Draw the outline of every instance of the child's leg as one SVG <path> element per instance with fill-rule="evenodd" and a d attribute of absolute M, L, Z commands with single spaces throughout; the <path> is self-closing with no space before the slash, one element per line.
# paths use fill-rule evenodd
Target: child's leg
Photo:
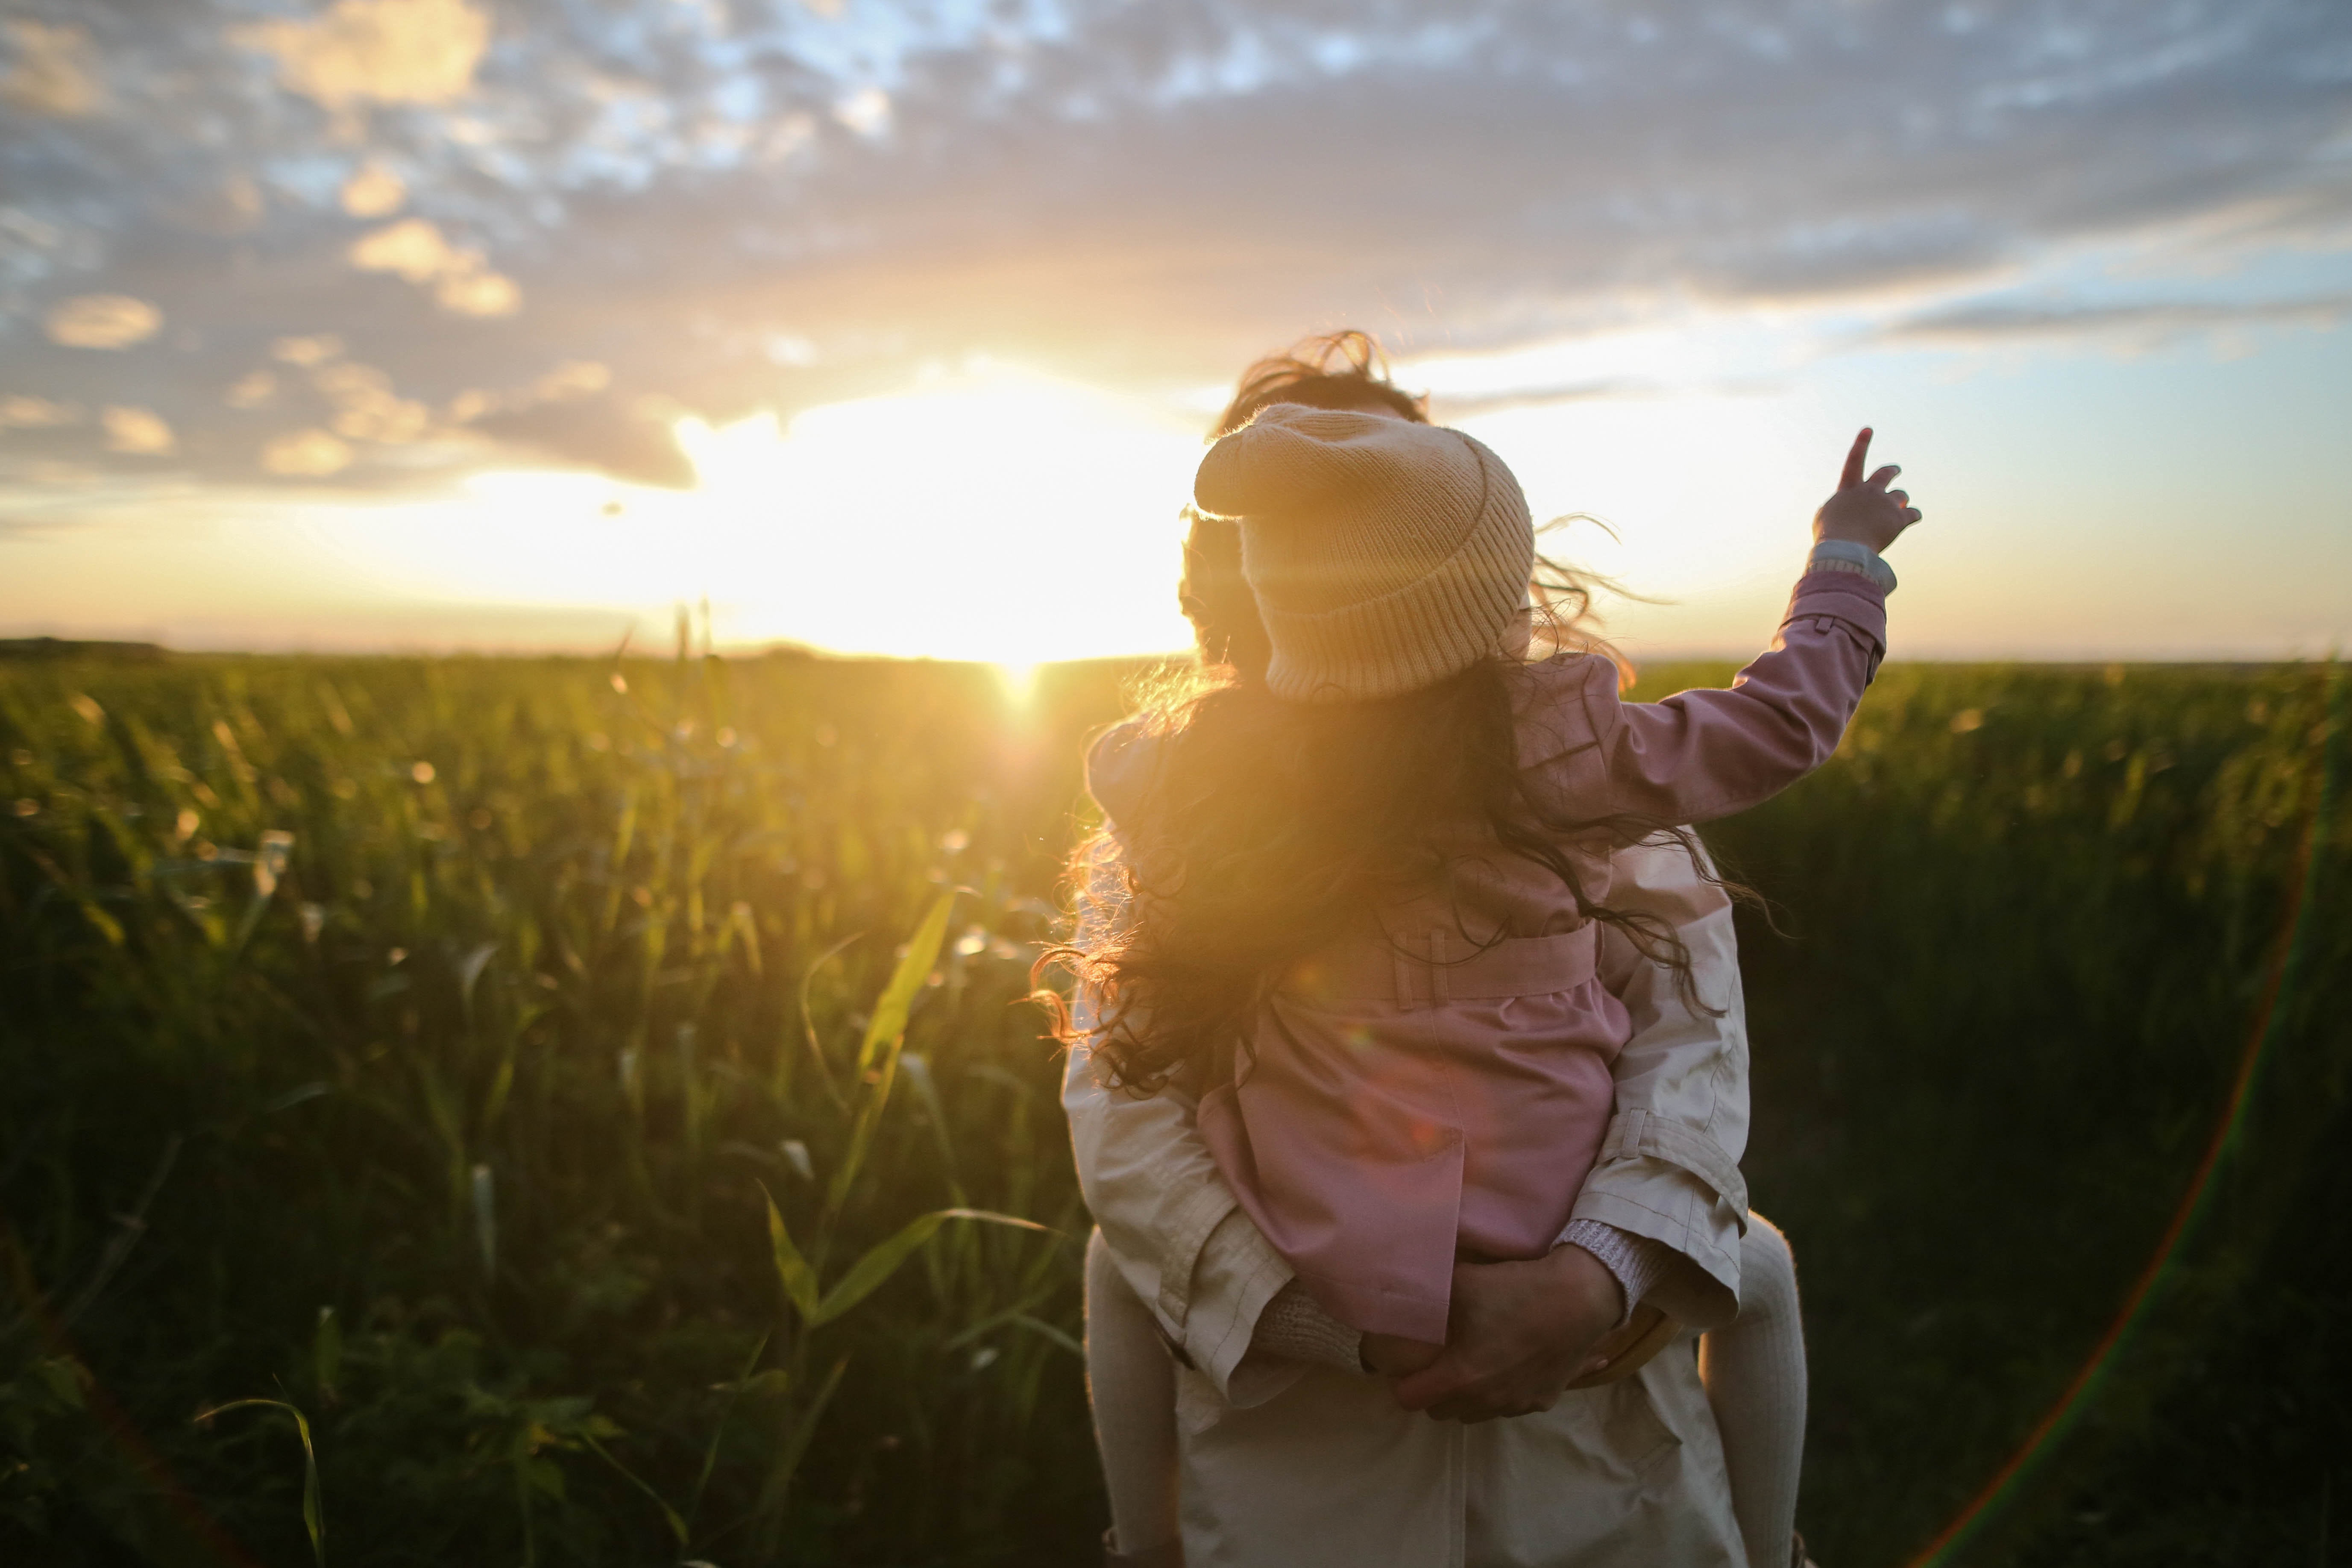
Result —
<path fill-rule="evenodd" d="M 1752 1215 L 1741 1248 L 1740 1312 L 1732 1323 L 1702 1337 L 1701 1372 L 1721 1435 L 1735 1511 L 1752 1568 L 1784 1568 L 1790 1562 L 1807 1405 L 1806 1363 L 1793 1259 L 1784 1235 L 1759 1215 Z"/>
<path fill-rule="evenodd" d="M 1086 1354 L 1089 1396 L 1113 1521 L 1112 1549 L 1122 1557 L 1137 1557 L 1172 1546 L 1179 1534 L 1174 1367 L 1149 1311 L 1119 1274 L 1098 1228 L 1088 1242 L 1085 1279 Z"/>

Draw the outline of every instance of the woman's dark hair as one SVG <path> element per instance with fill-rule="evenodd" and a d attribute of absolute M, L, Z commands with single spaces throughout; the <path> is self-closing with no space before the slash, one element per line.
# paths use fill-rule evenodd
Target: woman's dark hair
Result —
<path fill-rule="evenodd" d="M 1264 684 L 1267 638 L 1240 570 L 1237 528 L 1197 516 L 1186 556 L 1186 607 L 1201 640 L 1203 666 L 1149 696 L 1139 726 L 1156 753 L 1150 787 L 1115 844 L 1102 834 L 1078 847 L 1071 862 L 1078 929 L 1038 961 L 1068 967 L 1098 1003 L 1089 1038 L 1104 1081 L 1142 1095 L 1178 1081 L 1199 1091 L 1230 1076 L 1258 1007 L 1299 958 L 1365 929 L 1368 915 L 1409 898 L 1435 894 L 1449 904 L 1458 872 L 1496 854 L 1533 861 L 1561 879 L 1583 917 L 1620 928 L 1648 960 L 1669 965 L 1694 1006 L 1690 953 L 1669 921 L 1595 901 L 1580 869 L 1591 854 L 1663 835 L 1699 858 L 1688 831 L 1631 817 L 1576 818 L 1519 766 L 1516 709 L 1525 660 L 1594 653 L 1625 665 L 1589 632 L 1590 581 L 1539 556 L 1530 591 L 1533 637 L 1525 656 L 1496 653 L 1438 685 L 1380 701 L 1302 705 L 1275 698 Z M 1393 387 L 1372 340 L 1353 331 L 1309 341 L 1249 369 L 1218 428 L 1236 428 L 1269 402 L 1294 401 L 1330 408 L 1384 406 L 1426 423 L 1425 404 Z M 1076 1031 L 1062 1012 L 1056 1034 L 1075 1045 Z M 1462 931 L 1475 944 L 1502 933 Z"/>
<path fill-rule="evenodd" d="M 1349 330 L 1303 340 L 1280 353 L 1259 360 L 1246 369 L 1211 433 L 1213 438 L 1242 427 L 1262 408 L 1274 403 L 1289 403 L 1336 410 L 1386 409 L 1415 423 L 1427 423 L 1427 397 L 1410 395 L 1392 383 L 1385 355 L 1374 340 L 1361 331 Z"/>

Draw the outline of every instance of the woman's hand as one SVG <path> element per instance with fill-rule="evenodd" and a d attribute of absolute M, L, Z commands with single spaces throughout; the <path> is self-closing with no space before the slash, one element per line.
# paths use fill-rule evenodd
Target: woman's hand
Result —
<path fill-rule="evenodd" d="M 1593 1347 L 1623 1316 L 1622 1290 L 1606 1267 L 1580 1247 L 1558 1246 L 1544 1258 L 1525 1262 L 1455 1266 L 1448 1345 L 1427 1368 L 1396 1381 L 1393 1391 L 1400 1406 L 1427 1411 L 1433 1418 L 1474 1423 L 1549 1410 L 1585 1367 Z"/>
<path fill-rule="evenodd" d="M 1910 506 L 1907 492 L 1886 488 L 1901 470 L 1898 466 L 1886 466 L 1863 479 L 1873 431 L 1867 426 L 1859 432 L 1845 459 L 1838 491 L 1817 511 L 1812 531 L 1816 542 L 1836 540 L 1860 543 L 1881 553 L 1908 527 L 1921 519 L 1921 511 Z"/>
<path fill-rule="evenodd" d="M 1367 1371 L 1396 1379 L 1422 1371 L 1435 1362 L 1444 1350 L 1444 1346 L 1393 1335 L 1366 1332 L 1361 1336 L 1359 1354 Z"/>

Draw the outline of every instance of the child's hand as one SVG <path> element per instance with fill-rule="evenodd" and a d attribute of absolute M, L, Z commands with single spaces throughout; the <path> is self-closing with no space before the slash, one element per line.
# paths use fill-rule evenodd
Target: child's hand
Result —
<path fill-rule="evenodd" d="M 1391 1335 L 1367 1332 L 1361 1335 L 1360 1355 L 1366 1367 L 1375 1373 L 1392 1378 L 1405 1376 L 1421 1371 L 1435 1362 L 1444 1350 L 1444 1345 Z"/>
<path fill-rule="evenodd" d="M 1847 456 L 1837 492 L 1817 511 L 1813 528 L 1815 542 L 1836 540 L 1861 543 L 1874 552 L 1884 552 L 1909 525 L 1921 520 L 1921 511 L 1910 506 L 1906 491 L 1886 488 L 1901 470 L 1895 466 L 1884 467 L 1864 479 L 1863 476 L 1873 432 L 1868 426 L 1860 431 Z"/>

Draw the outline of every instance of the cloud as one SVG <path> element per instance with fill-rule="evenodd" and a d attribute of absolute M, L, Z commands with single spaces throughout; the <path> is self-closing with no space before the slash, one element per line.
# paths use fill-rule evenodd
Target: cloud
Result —
<path fill-rule="evenodd" d="M 412 443 L 427 434 L 433 423 L 430 412 L 422 403 L 397 395 L 390 377 L 378 367 L 347 361 L 323 366 L 312 373 L 310 383 L 337 409 L 331 426 L 337 436 L 393 446 Z"/>
<path fill-rule="evenodd" d="M 478 268 L 478 265 L 445 274 L 436 288 L 435 297 L 444 308 L 462 315 L 487 317 L 509 315 L 521 306 L 520 289 L 510 278 Z"/>
<path fill-rule="evenodd" d="M 171 425 L 149 409 L 111 405 L 101 411 L 101 421 L 109 451 L 148 457 L 172 453 L 176 444 Z"/>
<path fill-rule="evenodd" d="M 343 441 L 324 430 L 307 428 L 272 438 L 261 450 L 259 466 L 269 474 L 287 477 L 320 478 L 333 475 L 347 468 L 352 460 L 352 449 Z"/>
<path fill-rule="evenodd" d="M 695 482 L 695 470 L 672 433 L 675 410 L 602 394 L 481 415 L 471 427 L 508 444 L 578 467 L 590 468 L 640 483 L 672 488 L 688 488 Z"/>
<path fill-rule="evenodd" d="M 68 426 L 78 423 L 82 416 L 82 410 L 77 405 L 24 395 L 0 397 L 0 428 L 41 429 Z"/>
<path fill-rule="evenodd" d="M 334 333 L 305 335 L 289 335 L 276 339 L 270 345 L 271 357 L 282 363 L 302 367 L 315 366 L 338 357 L 345 351 L 342 340 Z"/>
<path fill-rule="evenodd" d="M 405 184 L 396 174 L 380 163 L 369 163 L 356 170 L 341 186 L 340 198 L 342 210 L 352 216 L 364 218 L 381 217 L 398 210 L 406 199 Z"/>
<path fill-rule="evenodd" d="M 449 402 L 448 416 L 454 424 L 471 424 L 489 415 L 515 415 L 542 404 L 564 402 L 602 392 L 612 383 L 610 368 L 594 361 L 566 361 L 553 366 L 525 387 L 502 392 L 469 387 Z M 657 420 L 678 412 L 650 402 L 646 417 Z"/>
<path fill-rule="evenodd" d="M 1887 342 L 1947 346 L 1980 346 L 2040 339 L 2119 335 L 2143 341 L 2168 339 L 2194 331 L 2273 324 L 2299 324 L 2332 328 L 2352 309 L 2352 291 L 2314 298 L 2246 301 L 2163 300 L 2116 304 L 1973 302 L 1911 317 L 1889 327 L 1881 334 Z"/>
<path fill-rule="evenodd" d="M 230 407 L 242 410 L 257 409 L 268 404 L 277 393 L 277 379 L 270 372 L 257 369 L 240 377 L 224 390 L 224 400 Z"/>
<path fill-rule="evenodd" d="M 275 57 L 283 86 L 334 109 L 369 103 L 444 103 L 468 91 L 489 39 L 489 16 L 464 0 L 339 0 L 326 14 L 308 22 L 273 21 L 237 29 L 236 40 Z"/>
<path fill-rule="evenodd" d="M 464 315 L 492 316 L 509 314 L 520 306 L 520 292 L 511 279 L 488 269 L 480 250 L 453 247 L 434 222 L 412 217 L 374 231 L 353 243 L 347 254 L 352 266 L 363 271 L 391 272 L 414 284 L 432 285 L 435 297 L 444 308 Z"/>
<path fill-rule="evenodd" d="M 145 300 L 122 295 L 99 294 L 70 298 L 53 307 L 45 323 L 50 341 L 69 347 L 102 350 L 121 350 L 149 339 L 161 328 L 163 318 L 157 308 Z"/>
<path fill-rule="evenodd" d="M 1 95 L 0 395 L 151 407 L 174 429 L 179 460 L 206 479 L 250 479 L 277 442 L 334 441 L 338 486 L 436 483 L 453 465 L 555 461 L 677 481 L 687 471 L 665 421 L 687 411 L 718 421 L 901 387 L 926 366 L 987 353 L 1099 382 L 1166 387 L 1210 383 L 1303 331 L 1358 323 L 1408 353 L 1475 352 L 1707 311 L 1861 316 L 1910 342 L 2122 332 L 2122 285 L 2073 274 L 2047 319 L 1971 317 L 1927 302 L 1983 294 L 2091 247 L 2140 242 L 2180 266 L 2130 287 L 2195 303 L 2261 289 L 2189 276 L 2189 264 L 2307 247 L 2296 300 L 2334 289 L 2352 218 L 2343 115 L 2352 50 L 2339 0 L 2068 0 L 1918 5 L 1744 0 L 1630 8 L 1613 0 L 1467 0 L 1442 11 L 1335 0 L 1058 0 L 1053 7 L 515 0 L 341 0 L 303 18 L 252 24 L 249 0 L 184 0 L 185 25 L 149 26 L 122 0 L 85 0 L 109 97 L 72 118 Z M 153 310 L 137 356 L 76 353 L 124 325 L 41 332 L 93 299 Z M 347 358 L 382 373 L 389 403 L 358 406 L 306 374 Z M 602 367 L 604 383 L 558 401 L 534 384 L 566 361 Z M 89 432 L 13 433 L 103 465 Z"/>
<path fill-rule="evenodd" d="M 1558 405 L 1563 404 L 1660 395 L 1665 389 L 1656 383 L 1621 378 L 1598 378 L 1592 380 L 1477 395 L 1437 394 L 1432 396 L 1433 412 L 1440 423 L 1453 425 L 1494 414 L 1524 408 Z M 1411 382 L 1400 374 L 1400 381 Z"/>
<path fill-rule="evenodd" d="M 540 378 L 532 384 L 531 395 L 534 401 L 549 402 L 562 401 L 600 392 L 611 384 L 609 368 L 593 361 L 575 361 L 562 362 Z"/>
<path fill-rule="evenodd" d="M 173 204 L 168 212 L 178 226 L 208 235 L 229 236 L 249 233 L 262 222 L 268 204 L 258 185 L 247 174 L 231 174 L 214 185 L 200 189 Z"/>
<path fill-rule="evenodd" d="M 106 98 L 88 32 L 69 25 L 51 25 L 27 19 L 10 19 L 5 29 L 14 55 L 5 76 L 0 76 L 0 101 L 35 114 L 68 117 L 89 114 L 99 109 Z"/>
<path fill-rule="evenodd" d="M 887 134 L 891 125 L 891 102 L 888 93 L 869 85 L 848 96 L 834 105 L 834 115 L 842 124 L 861 136 L 874 138 Z"/>
<path fill-rule="evenodd" d="M 427 283 L 459 265 L 459 253 L 448 244 L 437 226 L 425 219 L 412 218 L 375 230 L 354 243 L 348 253 L 351 263 L 361 270 L 394 273 L 412 283 Z"/>

